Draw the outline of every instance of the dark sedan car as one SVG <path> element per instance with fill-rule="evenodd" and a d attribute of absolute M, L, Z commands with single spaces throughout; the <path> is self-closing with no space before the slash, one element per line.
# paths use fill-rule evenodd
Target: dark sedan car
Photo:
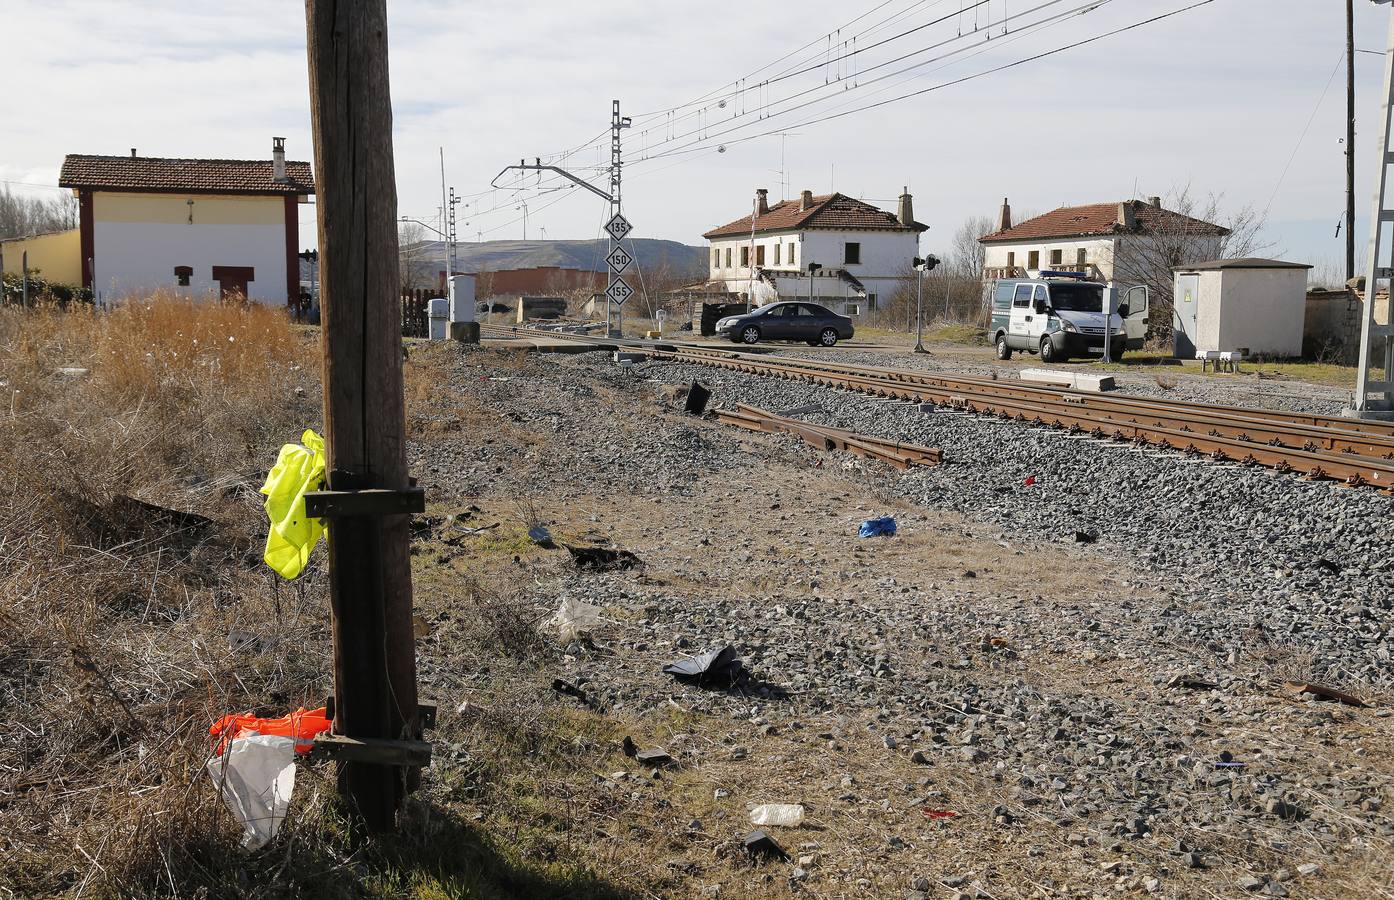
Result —
<path fill-rule="evenodd" d="M 849 340 L 855 335 L 851 318 L 839 315 L 817 304 L 790 301 L 768 304 L 741 315 L 726 317 L 716 322 L 716 333 L 739 343 L 754 344 L 762 340 L 803 341 L 814 346 L 832 347 L 840 340 Z"/>

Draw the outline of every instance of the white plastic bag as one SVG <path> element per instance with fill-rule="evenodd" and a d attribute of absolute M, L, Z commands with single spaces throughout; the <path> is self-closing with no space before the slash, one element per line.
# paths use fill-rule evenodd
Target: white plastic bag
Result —
<path fill-rule="evenodd" d="M 206 768 L 229 809 L 246 831 L 244 846 L 256 850 L 273 838 L 288 809 L 295 780 L 295 740 L 287 736 L 254 735 L 235 738 L 229 742 L 222 755 L 209 759 Z"/>
<path fill-rule="evenodd" d="M 763 804 L 755 807 L 751 810 L 750 817 L 752 824 L 762 826 L 773 826 L 794 827 L 799 825 L 802 821 L 804 813 L 804 806 L 797 804 Z"/>
<path fill-rule="evenodd" d="M 560 640 L 564 643 L 569 643 L 590 632 L 601 620 L 601 608 L 572 598 L 568 596 L 563 596 L 557 611 L 547 623 L 556 629 Z"/>

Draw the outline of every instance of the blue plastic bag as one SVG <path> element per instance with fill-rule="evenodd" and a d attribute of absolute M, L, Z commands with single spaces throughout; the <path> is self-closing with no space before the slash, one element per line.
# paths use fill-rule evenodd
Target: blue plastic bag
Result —
<path fill-rule="evenodd" d="M 858 536 L 862 538 L 876 536 L 894 536 L 896 532 L 896 521 L 892 516 L 869 519 L 862 522 L 859 529 Z"/>

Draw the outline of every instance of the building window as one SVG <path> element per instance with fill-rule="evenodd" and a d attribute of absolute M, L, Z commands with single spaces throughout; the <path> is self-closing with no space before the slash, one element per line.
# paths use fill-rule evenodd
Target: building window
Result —
<path fill-rule="evenodd" d="M 765 263 L 765 245 L 757 245 L 755 249 L 756 257 L 756 266 L 763 266 Z"/>
<path fill-rule="evenodd" d="M 1059 249 L 1055 249 L 1050 252 L 1051 266 L 1058 266 L 1062 264 L 1063 258 L 1063 251 Z"/>
<path fill-rule="evenodd" d="M 844 255 L 844 264 L 850 265 L 855 264 L 860 264 L 860 242 L 846 242 L 844 246 L 845 250 Z"/>
<path fill-rule="evenodd" d="M 725 251 L 725 268 L 732 268 L 732 253 L 731 248 L 727 247 Z"/>
<path fill-rule="evenodd" d="M 790 267 L 794 266 L 796 262 L 795 255 L 795 244 L 792 243 L 787 246 L 787 258 L 786 262 Z"/>
<path fill-rule="evenodd" d="M 714 249 L 712 256 L 712 266 L 714 270 L 720 268 L 720 250 Z"/>
<path fill-rule="evenodd" d="M 1006 265 L 1010 268 L 1015 266 L 1015 252 L 1008 252 Z"/>
<path fill-rule="evenodd" d="M 1083 268 L 1087 266 L 1088 260 L 1087 248 L 1079 248 L 1077 251 L 1077 258 L 1076 263 L 1078 267 Z"/>
<path fill-rule="evenodd" d="M 868 310 L 875 311 L 877 308 L 877 295 L 874 293 L 869 293 L 866 298 L 866 301 Z"/>
<path fill-rule="evenodd" d="M 773 265 L 777 266 L 781 264 L 782 245 L 776 244 L 774 247 Z"/>
<path fill-rule="evenodd" d="M 177 286 L 189 286 L 193 270 L 188 266 L 177 266 L 173 268 Z"/>
<path fill-rule="evenodd" d="M 1037 270 L 1040 268 L 1039 261 L 1041 252 L 1033 250 L 1028 252 L 1028 261 L 1027 268 L 1031 270 Z"/>
<path fill-rule="evenodd" d="M 744 268 L 749 266 L 749 246 L 740 246 L 740 266 Z"/>

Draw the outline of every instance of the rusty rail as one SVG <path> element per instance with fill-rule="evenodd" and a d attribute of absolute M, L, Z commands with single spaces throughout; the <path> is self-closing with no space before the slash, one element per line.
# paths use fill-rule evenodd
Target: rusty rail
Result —
<path fill-rule="evenodd" d="M 1146 444 L 1218 460 L 1268 467 L 1313 478 L 1336 479 L 1350 485 L 1372 485 L 1385 490 L 1394 489 L 1394 424 L 1304 413 L 1195 403 L 1122 394 L 1109 395 L 968 376 L 955 376 L 797 358 L 778 357 L 676 343 L 621 340 L 569 334 L 566 339 L 647 354 L 651 357 L 861 392 L 872 396 L 926 403 L 1109 439 Z M 527 328 L 509 334 L 530 335 Z"/>
<path fill-rule="evenodd" d="M 821 450 L 840 450 L 887 463 L 902 471 L 908 470 L 912 465 L 928 466 L 939 465 L 943 456 L 940 449 L 858 434 L 849 430 L 815 424 L 779 415 L 747 404 L 737 404 L 737 410 L 718 410 L 716 414 L 718 421 L 755 431 L 770 433 L 781 432 L 794 434 L 802 438 L 809 445 Z"/>

